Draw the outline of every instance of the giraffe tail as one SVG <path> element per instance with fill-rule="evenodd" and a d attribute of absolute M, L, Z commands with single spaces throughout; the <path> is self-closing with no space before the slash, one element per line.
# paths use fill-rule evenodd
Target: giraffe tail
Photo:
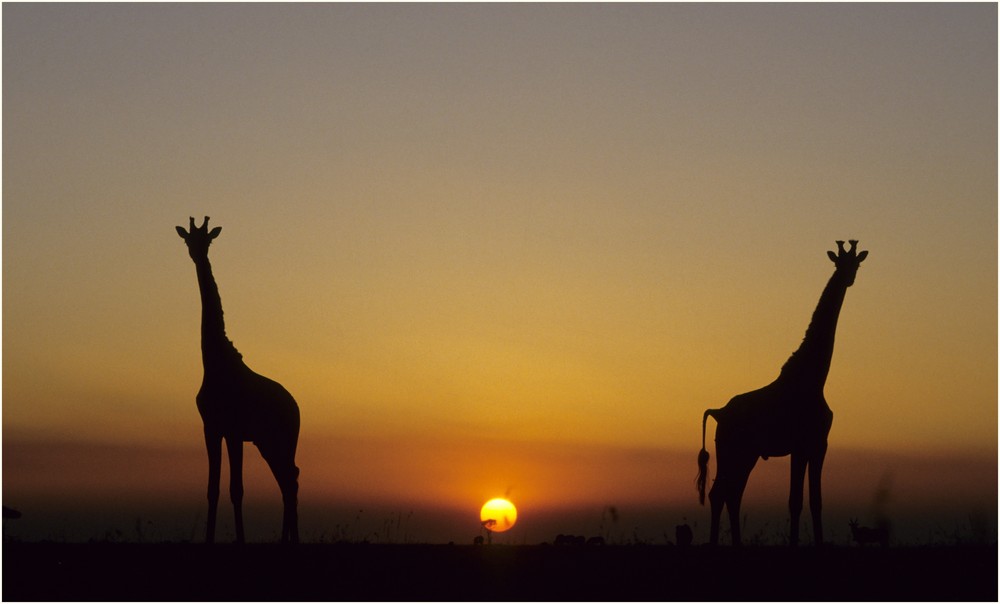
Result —
<path fill-rule="evenodd" d="M 699 471 L 696 480 L 697 489 L 699 494 L 699 503 L 704 506 L 705 498 L 705 494 L 708 472 L 708 464 L 710 456 L 705 446 L 705 435 L 707 420 L 709 416 L 715 417 L 716 409 L 707 409 L 703 415 L 702 432 L 702 447 L 698 456 L 698 467 Z"/>

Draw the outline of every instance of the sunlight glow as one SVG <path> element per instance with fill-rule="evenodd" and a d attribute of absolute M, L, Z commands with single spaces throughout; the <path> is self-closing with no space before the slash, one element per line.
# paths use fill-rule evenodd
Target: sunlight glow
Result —
<path fill-rule="evenodd" d="M 481 509 L 480 515 L 482 525 L 487 529 L 494 532 L 503 532 L 513 527 L 517 519 L 517 511 L 514 505 L 508 500 L 501 498 L 495 498 L 485 503 Z"/>

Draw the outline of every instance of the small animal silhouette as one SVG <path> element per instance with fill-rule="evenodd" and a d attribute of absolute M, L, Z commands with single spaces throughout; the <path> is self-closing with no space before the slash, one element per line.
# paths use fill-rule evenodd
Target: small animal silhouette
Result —
<path fill-rule="evenodd" d="M 863 546 L 869 543 L 877 543 L 884 547 L 888 545 L 889 538 L 889 534 L 888 528 L 884 526 L 873 528 L 863 526 L 859 526 L 857 519 L 850 519 L 849 524 L 852 534 L 852 539 L 859 545 Z"/>
<path fill-rule="evenodd" d="M 244 530 L 241 504 L 243 496 L 242 471 L 243 441 L 254 442 L 277 480 L 283 500 L 282 542 L 298 543 L 297 500 L 299 468 L 294 463 L 300 424 L 299 408 L 293 397 L 278 383 L 254 372 L 243 362 L 242 357 L 225 333 L 221 300 L 208 257 L 210 243 L 221 233 L 221 227 L 208 231 L 208 216 L 201 227 L 196 227 L 192 216 L 189 231 L 176 227 L 178 234 L 186 243 L 190 256 L 195 263 L 202 305 L 201 340 L 204 373 L 202 385 L 196 397 L 197 407 L 204 424 L 204 434 L 209 460 L 208 509 L 206 541 L 212 544 L 214 537 L 220 480 L 222 440 L 226 442 L 230 467 L 230 496 L 233 503 L 237 543 L 244 543 Z"/>
<path fill-rule="evenodd" d="M 749 476 L 758 459 L 791 455 L 791 483 L 789 501 L 791 520 L 790 544 L 797 545 L 799 537 L 799 523 L 803 499 L 803 484 L 807 467 L 809 472 L 809 501 L 816 545 L 823 542 L 821 476 L 833 415 L 824 397 L 824 387 L 830 367 L 838 318 L 848 288 L 854 283 L 860 264 L 868 255 L 867 251 L 856 252 L 857 240 L 850 240 L 850 249 L 844 250 L 844 241 L 837 241 L 838 253 L 827 252 L 836 267 L 822 293 L 802 343 L 786 362 L 775 381 L 761 389 L 733 397 L 722 409 L 709 409 L 704 412 L 702 430 L 703 444 L 698 457 L 699 474 L 696 481 L 700 502 L 704 505 L 709 456 L 705 446 L 705 431 L 708 417 L 714 417 L 717 423 L 716 438 L 717 470 L 716 479 L 709 495 L 711 506 L 710 544 L 718 544 L 720 518 L 724 507 L 728 509 L 733 545 L 740 545 L 740 505 Z"/>
<path fill-rule="evenodd" d="M 585 536 L 570 535 L 558 534 L 554 542 L 554 545 L 563 546 L 585 545 L 586 541 Z"/>

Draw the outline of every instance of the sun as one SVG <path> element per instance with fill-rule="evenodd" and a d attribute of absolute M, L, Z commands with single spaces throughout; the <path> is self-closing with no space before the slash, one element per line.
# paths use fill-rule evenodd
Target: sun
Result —
<path fill-rule="evenodd" d="M 489 530 L 495 532 L 502 532 L 511 528 L 515 525 L 517 518 L 517 511 L 514 505 L 508 500 L 501 498 L 496 498 L 486 502 L 482 507 L 480 514 L 482 525 Z"/>

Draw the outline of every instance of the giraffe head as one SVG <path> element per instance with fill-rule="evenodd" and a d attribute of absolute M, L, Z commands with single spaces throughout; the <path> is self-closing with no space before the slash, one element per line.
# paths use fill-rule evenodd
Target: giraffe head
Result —
<path fill-rule="evenodd" d="M 836 241 L 838 248 L 838 253 L 828 251 L 828 256 L 834 263 L 836 267 L 836 273 L 842 276 L 845 282 L 848 287 L 854 283 L 858 269 L 861 263 L 868 256 L 868 251 L 856 252 L 857 240 L 849 240 L 850 248 L 845 250 L 843 241 Z"/>
<path fill-rule="evenodd" d="M 217 227 L 209 231 L 208 226 L 209 217 L 206 216 L 201 227 L 196 227 L 194 218 L 190 217 L 190 227 L 188 232 L 182 227 L 177 225 L 176 229 L 179 235 L 186 242 L 191 258 L 194 260 L 207 257 L 209 247 L 211 243 L 221 232 L 221 227 Z"/>

